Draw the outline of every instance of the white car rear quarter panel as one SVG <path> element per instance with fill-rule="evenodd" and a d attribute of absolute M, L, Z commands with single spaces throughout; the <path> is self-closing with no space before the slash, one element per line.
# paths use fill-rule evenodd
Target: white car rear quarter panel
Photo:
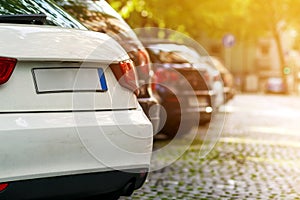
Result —
<path fill-rule="evenodd" d="M 124 49 L 116 42 L 103 34 L 76 30 L 45 26 L 0 24 L 0 56 L 17 58 L 18 62 L 13 73 L 8 82 L 0 86 L 1 101 L 0 108 L 0 182 L 4 182 L 56 176 L 126 169 L 145 167 L 149 166 L 152 147 L 152 125 L 138 105 L 137 100 L 133 93 L 119 85 L 108 65 L 112 62 L 118 62 L 129 58 Z M 32 70 L 38 68 L 61 68 L 76 67 L 103 68 L 107 80 L 108 92 L 70 92 L 38 94 L 34 81 Z M 93 78 L 94 84 L 97 89 L 97 79 Z M 73 84 L 79 86 L 80 81 Z M 45 87 L 49 89 L 49 85 L 44 84 Z M 53 81 L 57 81 L 54 77 Z"/>
<path fill-rule="evenodd" d="M 97 112 L 42 113 L 12 114 L 0 114 L 0 172 L 1 170 L 0 178 L 1 182 L 38 178 L 65 175 L 95 172 L 108 171 L 115 169 L 128 169 L 142 167 L 149 167 L 152 148 L 152 129 L 151 124 L 143 112 L 140 110 Z"/>

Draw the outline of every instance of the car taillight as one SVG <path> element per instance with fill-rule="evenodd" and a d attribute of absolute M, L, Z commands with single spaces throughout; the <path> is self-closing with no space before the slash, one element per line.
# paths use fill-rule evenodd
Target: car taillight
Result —
<path fill-rule="evenodd" d="M 9 79 L 14 69 L 17 62 L 17 59 L 11 58 L 0 57 L 0 85 L 6 83 Z"/>
<path fill-rule="evenodd" d="M 139 94 L 139 92 L 136 74 L 134 66 L 131 60 L 125 60 L 127 61 L 122 61 L 116 64 L 111 64 L 110 67 L 113 73 L 120 84 L 122 86 L 132 91 L 137 95 Z"/>
<path fill-rule="evenodd" d="M 0 186 L 0 192 L 4 191 L 8 186 L 8 183 L 1 183 Z"/>

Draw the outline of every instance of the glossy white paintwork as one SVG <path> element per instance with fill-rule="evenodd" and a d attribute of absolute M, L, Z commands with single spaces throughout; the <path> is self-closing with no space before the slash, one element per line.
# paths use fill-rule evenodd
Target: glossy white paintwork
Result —
<path fill-rule="evenodd" d="M 4 182 L 65 175 L 105 171 L 110 171 L 116 169 L 126 169 L 149 166 L 152 147 L 152 125 L 139 106 L 136 98 L 132 92 L 120 86 L 108 66 L 112 62 L 128 59 L 126 52 L 113 40 L 102 34 L 79 30 L 57 28 L 44 26 L 10 25 L 0 24 L 0 56 L 14 57 L 18 59 L 17 66 L 8 82 L 0 86 L 0 93 L 1 97 L 0 108 L 0 182 Z M 69 69 L 79 67 L 92 69 L 103 68 L 108 86 L 108 92 L 49 93 L 43 94 L 37 93 L 32 69 L 51 68 L 62 68 Z M 89 85 L 99 84 L 95 77 L 90 79 L 82 78 L 87 73 L 79 73 L 78 78 L 74 83 L 74 88 L 80 87 L 81 81 L 91 81 L 91 83 L 82 83 Z M 59 81 L 54 76 L 47 81 Z"/>
<path fill-rule="evenodd" d="M 102 33 L 57 27 L 53 26 L 19 25 L 0 24 L 0 56 L 17 58 L 19 60 L 27 60 L 34 61 L 32 60 L 53 61 L 83 61 L 85 60 L 102 62 L 106 61 L 109 63 L 113 61 L 118 61 L 128 59 L 128 55 L 117 42 L 108 36 Z"/>
<path fill-rule="evenodd" d="M 106 68 L 105 73 L 107 83 L 109 90 L 106 92 L 93 92 L 71 93 L 53 93 L 37 94 L 31 69 L 45 67 L 49 68 L 64 67 L 81 66 L 81 64 L 74 64 L 54 62 L 55 63 L 35 62 L 25 62 L 19 61 L 9 81 L 5 84 L 0 86 L 1 97 L 0 112 L 16 112 L 39 111 L 43 111 L 88 110 L 102 110 L 113 109 L 136 108 L 138 103 L 131 91 L 120 86 L 109 68 Z M 107 67 L 105 64 L 93 63 L 84 65 L 91 67 Z M 78 78 L 74 83 L 74 88 L 81 84 L 81 73 L 79 73 Z M 57 81 L 54 77 L 48 81 Z M 94 82 L 95 86 L 98 83 Z M 90 81 L 94 81 L 92 78 Z"/>
<path fill-rule="evenodd" d="M 116 169 L 128 169 L 138 167 L 148 167 L 152 148 L 152 127 L 150 122 L 140 109 L 132 111 L 98 112 L 61 113 L 9 114 L 0 114 L 0 178 L 1 182 L 45 177 L 83 173 L 104 171 Z"/>
<path fill-rule="evenodd" d="M 8 83 L 0 85 L 1 95 L 0 112 L 37 111 L 78 110 L 96 110 L 113 109 L 136 108 L 138 103 L 132 95 L 132 92 L 120 86 L 109 68 L 109 64 L 129 58 L 125 50 L 114 40 L 104 34 L 96 32 L 62 28 L 49 26 L 23 25 L 12 25 L 0 24 L 0 56 L 18 58 L 18 63 Z M 100 67 L 104 69 L 109 91 L 102 93 L 59 93 L 41 94 L 37 95 L 32 72 L 33 68 L 60 68 L 62 67 L 98 68 Z M 82 74 L 80 70 L 78 77 L 74 83 L 74 89 L 82 84 L 81 78 Z M 94 82 L 89 85 L 96 85 L 99 83 Z M 57 81 L 53 78 L 48 81 Z"/>

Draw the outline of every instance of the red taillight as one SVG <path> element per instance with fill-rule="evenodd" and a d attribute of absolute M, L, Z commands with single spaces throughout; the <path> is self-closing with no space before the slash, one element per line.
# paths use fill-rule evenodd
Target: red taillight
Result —
<path fill-rule="evenodd" d="M 4 191 L 8 186 L 8 183 L 1 183 L 0 186 L 0 192 Z"/>
<path fill-rule="evenodd" d="M 154 81 L 152 81 L 151 86 L 151 90 L 154 92 L 156 92 L 156 85 Z"/>
<path fill-rule="evenodd" d="M 127 61 L 122 61 L 117 64 L 111 64 L 110 67 L 119 83 L 124 87 L 131 90 L 132 91 L 137 95 L 139 94 L 138 86 L 135 69 L 134 70 L 134 66 L 131 60 L 125 60 Z"/>
<path fill-rule="evenodd" d="M 11 58 L 0 57 L 0 85 L 3 84 L 8 81 L 14 69 L 17 62 L 17 59 Z"/>

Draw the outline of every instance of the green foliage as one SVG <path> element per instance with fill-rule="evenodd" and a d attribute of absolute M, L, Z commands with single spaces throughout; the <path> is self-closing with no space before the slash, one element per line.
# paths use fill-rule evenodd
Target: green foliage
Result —
<path fill-rule="evenodd" d="M 232 33 L 240 40 L 245 41 L 249 40 L 253 41 L 255 38 L 277 31 L 277 27 L 282 21 L 289 25 L 294 24 L 294 27 L 299 26 L 300 18 L 296 17 L 299 12 L 300 1 L 290 0 L 277 0 L 267 1 L 245 0 L 190 0 L 186 1 L 178 0 L 129 0 L 108 0 L 115 9 L 117 9 L 132 27 L 137 28 L 148 26 L 153 26 L 157 27 L 168 28 L 185 32 L 196 38 L 203 32 L 212 37 L 220 38 L 226 33 Z"/>
<path fill-rule="evenodd" d="M 133 0 L 129 1 L 119 0 L 109 0 L 109 3 L 122 14 L 130 25 L 135 28 L 141 27 L 152 26 L 164 28 L 168 28 L 189 34 L 190 35 L 195 38 L 201 37 L 200 36 L 203 31 L 210 36 L 219 38 L 226 33 L 230 32 L 238 36 L 243 38 L 247 33 L 243 24 L 248 17 L 244 16 L 249 0 L 233 0 L 229 1 L 217 0 L 191 0 L 187 1 L 177 0 L 166 0 L 162 1 L 156 0 Z M 124 13 L 124 10 L 131 11 Z"/>
<path fill-rule="evenodd" d="M 246 0 L 185 0 L 187 1 L 179 0 L 132 0 L 128 1 L 122 0 L 107 0 L 113 5 L 117 5 L 116 9 L 122 12 L 123 9 L 127 10 L 125 17 L 128 23 L 134 28 L 138 28 L 150 26 L 173 29 L 187 34 L 196 40 L 201 41 L 202 35 L 219 40 L 227 33 L 233 34 L 236 38 L 237 43 L 250 44 L 255 44 L 258 38 L 267 36 L 275 39 L 281 67 L 285 64 L 283 49 L 281 41 L 281 36 L 283 32 L 290 29 L 300 31 L 300 21 L 299 14 L 300 0 L 276 0 L 268 1 Z M 300 41 L 299 33 L 295 41 Z M 300 45 L 294 47 L 300 49 Z"/>

